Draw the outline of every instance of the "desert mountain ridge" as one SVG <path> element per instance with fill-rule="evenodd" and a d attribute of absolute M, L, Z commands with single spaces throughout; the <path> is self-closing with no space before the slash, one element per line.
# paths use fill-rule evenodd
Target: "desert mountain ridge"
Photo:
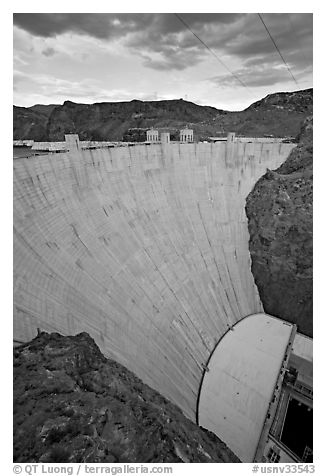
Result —
<path fill-rule="evenodd" d="M 201 106 L 183 99 L 154 101 L 133 100 L 128 102 L 105 102 L 90 104 L 84 104 L 66 101 L 61 105 L 54 104 L 46 105 L 39 104 L 29 107 L 14 106 L 13 115 L 13 139 L 32 139 L 36 141 L 62 141 L 66 133 L 78 133 L 81 140 L 110 140 L 143 141 L 146 136 L 146 129 L 153 127 L 170 129 L 172 140 L 178 137 L 178 130 L 186 126 L 194 129 L 195 140 L 204 140 L 211 136 L 235 132 L 239 135 L 254 136 L 272 135 L 281 137 L 290 136 L 296 136 L 304 119 L 312 113 L 312 104 L 313 90 L 312 88 L 293 92 L 280 92 L 268 95 L 264 98 L 255 102 L 242 111 L 227 111 L 210 106 Z"/>

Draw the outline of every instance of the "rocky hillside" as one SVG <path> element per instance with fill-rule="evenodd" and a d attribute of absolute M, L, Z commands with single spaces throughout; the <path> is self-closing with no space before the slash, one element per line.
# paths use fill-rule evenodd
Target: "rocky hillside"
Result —
<path fill-rule="evenodd" d="M 312 235 L 313 215 L 313 132 L 311 115 L 305 122 L 298 139 L 299 143 L 281 167 L 274 171 L 268 171 L 257 183 L 247 198 L 246 211 L 248 218 L 250 238 L 249 244 L 252 261 L 252 271 L 266 312 L 297 324 L 299 331 L 311 337 L 313 332 L 313 281 L 313 239 Z"/>
<path fill-rule="evenodd" d="M 18 107 L 14 106 L 13 115 L 13 139 L 26 139 L 30 138 L 39 141 L 43 141 L 47 140 L 47 133 L 46 126 L 48 119 L 47 115 L 44 114 L 37 111 L 34 111 L 30 108 Z"/>
<path fill-rule="evenodd" d="M 36 111 L 35 106 L 31 108 L 14 108 L 14 139 L 23 138 L 28 134 L 30 139 L 41 140 L 38 131 L 28 130 L 27 124 L 32 121 L 36 123 L 35 114 L 40 113 L 39 122 L 45 126 L 47 140 L 54 141 L 64 140 L 64 133 L 78 133 L 81 140 L 122 140 L 124 135 L 131 129 L 146 129 L 153 126 L 160 127 L 173 126 L 179 128 L 187 124 L 196 124 L 215 117 L 218 110 L 208 106 L 199 106 L 193 103 L 181 100 L 161 101 L 141 101 L 136 100 L 128 102 L 98 103 L 90 105 L 86 104 L 79 104 L 67 101 L 62 105 L 57 106 L 52 109 L 46 120 L 44 120 L 44 110 L 40 110 L 40 105 Z"/>
<path fill-rule="evenodd" d="M 94 341 L 85 333 L 70 337 L 64 337 L 56 333 L 50 334 L 43 332 L 32 341 L 14 349 L 14 462 L 68 462 L 115 463 L 130 462 L 155 463 L 192 462 L 239 462 L 235 455 L 214 434 L 199 427 L 187 419 L 179 409 L 145 384 L 132 373 L 114 361 L 104 358 Z"/>
<path fill-rule="evenodd" d="M 240 113 L 234 113 L 230 116 L 231 124 L 227 118 L 225 126 L 228 130 L 233 130 L 238 134 L 257 137 L 266 134 L 278 137 L 291 136 L 297 136 L 300 130 L 302 123 L 306 117 L 312 114 L 313 98 L 313 89 L 309 89 L 288 93 L 283 92 L 268 95 L 261 100 L 254 103 L 249 107 Z M 223 116 L 220 121 L 223 128 Z"/>
<path fill-rule="evenodd" d="M 224 134 L 231 131 L 248 136 L 261 136 L 265 134 L 279 136 L 296 136 L 299 131 L 299 125 L 307 115 L 312 114 L 312 89 L 287 93 L 274 93 L 253 104 L 242 112 L 233 112 L 221 110 L 208 106 L 200 106 L 184 100 L 156 101 L 143 101 L 135 100 L 128 102 L 85 104 L 79 104 L 67 101 L 62 105 L 38 105 L 27 108 L 14 106 L 14 139 L 27 139 L 57 141 L 64 140 L 64 133 L 78 133 L 82 140 L 131 140 L 140 141 L 144 139 L 144 131 L 151 127 L 167 127 L 176 131 L 187 125 L 194 129 L 196 140 L 204 140 L 219 133 Z"/>

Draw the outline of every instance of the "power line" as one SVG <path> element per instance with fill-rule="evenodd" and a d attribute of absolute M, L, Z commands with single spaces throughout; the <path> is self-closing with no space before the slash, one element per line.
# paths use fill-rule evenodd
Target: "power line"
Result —
<path fill-rule="evenodd" d="M 249 88 L 246 85 L 236 74 L 231 71 L 228 67 L 216 54 L 197 34 L 193 31 L 187 23 L 183 20 L 181 16 L 176 13 L 174 14 L 183 24 L 200 42 L 219 62 L 240 84 L 250 92 L 251 92 Z"/>
<path fill-rule="evenodd" d="M 297 86 L 298 86 L 298 83 L 295 78 L 290 68 L 286 62 L 282 54 L 272 36 L 261 15 L 261 14 L 258 13 L 258 15 L 266 30 L 272 42 L 280 56 L 284 64 L 288 70 L 292 78 Z"/>

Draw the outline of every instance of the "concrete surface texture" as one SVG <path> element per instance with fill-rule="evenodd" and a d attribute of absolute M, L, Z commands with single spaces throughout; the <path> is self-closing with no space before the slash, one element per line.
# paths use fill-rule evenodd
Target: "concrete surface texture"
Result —
<path fill-rule="evenodd" d="M 78 140 L 78 144 L 79 148 L 98 148 L 118 145 L 122 144 L 118 142 L 106 141 L 80 141 L 78 135 L 69 134 L 67 141 L 55 142 L 43 142 L 25 141 L 28 142 L 32 142 L 31 147 L 32 150 L 41 151 L 39 150 L 52 151 L 64 151 L 69 150 L 69 142 L 71 146 L 71 136 L 76 136 L 76 140 Z M 14 147 L 16 142 L 18 142 L 14 140 Z M 25 145 L 23 144 L 17 144 L 20 145 Z"/>
<path fill-rule="evenodd" d="M 301 334 L 297 334 L 294 340 L 293 345 L 290 363 L 298 372 L 297 381 L 302 384 L 309 389 L 311 389 L 311 395 L 312 397 L 313 381 L 313 341 L 311 338 Z M 304 388 L 303 392 L 306 393 L 308 389 Z"/>
<path fill-rule="evenodd" d="M 170 133 L 168 132 L 162 132 L 160 135 L 160 141 L 163 143 L 169 143 L 170 141 Z"/>
<path fill-rule="evenodd" d="M 308 361 L 309 362 L 313 363 L 313 342 L 312 338 L 311 338 L 299 333 L 297 333 L 294 340 L 293 345 L 293 354 L 294 354 Z"/>
<path fill-rule="evenodd" d="M 253 461 L 269 407 L 291 335 L 293 325 L 265 314 L 257 314 L 245 318 L 240 322 L 222 338 L 211 357 L 204 376 L 200 394 L 198 410 L 198 419 L 199 425 L 210 430 L 218 435 L 241 460 L 246 463 Z"/>
<path fill-rule="evenodd" d="M 14 339 L 24 341 L 35 337 L 37 328 L 71 335 L 85 330 L 93 337 L 105 355 L 126 366 L 148 384 L 180 407 L 187 416 L 195 420 L 196 402 L 204 366 L 219 339 L 234 324 L 246 316 L 264 311 L 250 270 L 251 263 L 248 247 L 249 238 L 244 207 L 246 197 L 259 177 L 268 169 L 276 168 L 285 160 L 294 144 L 255 143 L 180 144 L 158 144 L 95 150 L 72 150 L 67 153 L 14 160 Z"/>

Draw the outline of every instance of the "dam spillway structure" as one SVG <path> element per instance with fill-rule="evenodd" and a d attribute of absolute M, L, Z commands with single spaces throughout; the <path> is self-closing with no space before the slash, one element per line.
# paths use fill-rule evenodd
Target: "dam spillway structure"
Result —
<path fill-rule="evenodd" d="M 238 336 L 238 329 L 253 316 L 261 326 L 266 316 L 251 272 L 245 199 L 258 179 L 269 169 L 277 168 L 286 159 L 294 144 L 255 141 L 251 143 L 232 140 L 214 143 L 188 143 L 142 144 L 129 147 L 113 147 L 94 149 L 81 149 L 73 136 L 67 143 L 67 151 L 14 160 L 14 339 L 21 343 L 34 337 L 37 329 L 65 334 L 89 332 L 105 355 L 124 365 L 146 383 L 177 405 L 191 421 L 198 421 L 198 403 L 205 400 L 200 392 L 207 385 L 202 379 L 213 352 L 227 342 L 226 335 Z M 278 320 L 271 335 L 279 335 L 281 326 L 287 329 L 284 340 L 280 338 L 279 354 L 274 359 L 275 369 L 284 366 L 284 354 L 293 335 L 293 326 Z M 270 394 L 265 397 L 256 431 L 261 433 L 269 403 Z M 259 439 L 253 438 L 252 448 L 243 451 L 242 460 L 253 457 Z M 237 347 L 234 340 L 232 346 L 234 360 Z"/>

